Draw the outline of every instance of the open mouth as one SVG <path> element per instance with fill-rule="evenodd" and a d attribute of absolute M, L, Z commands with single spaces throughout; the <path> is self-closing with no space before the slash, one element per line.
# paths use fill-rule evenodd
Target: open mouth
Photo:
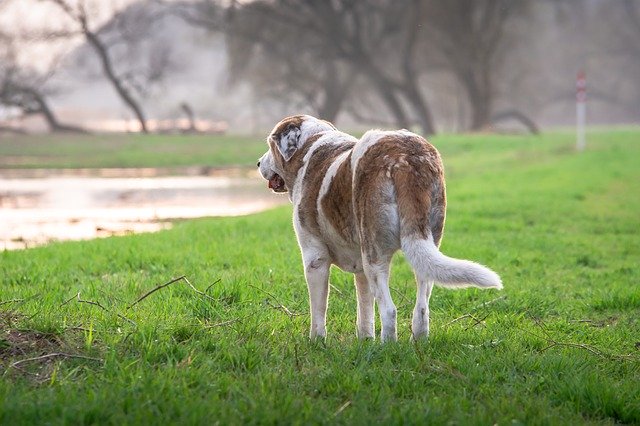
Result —
<path fill-rule="evenodd" d="M 271 189 L 275 192 L 286 192 L 285 183 L 283 179 L 278 174 L 274 174 L 274 175 L 270 180 L 269 178 L 268 187 Z"/>

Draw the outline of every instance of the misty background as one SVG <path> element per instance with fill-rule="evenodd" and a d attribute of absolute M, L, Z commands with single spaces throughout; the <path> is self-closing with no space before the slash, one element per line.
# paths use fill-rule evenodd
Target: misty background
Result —
<path fill-rule="evenodd" d="M 366 1 L 344 0 L 316 1 L 288 0 L 260 1 L 150 1 L 0 0 L 0 128 L 3 132 L 86 131 L 210 132 L 260 133 L 284 116 L 299 113 L 315 114 L 349 129 L 377 126 L 415 129 L 425 134 L 493 130 L 537 131 L 554 126 L 571 126 L 575 121 L 575 82 L 578 71 L 587 75 L 588 125 L 638 124 L 640 117 L 640 0 L 386 0 Z"/>

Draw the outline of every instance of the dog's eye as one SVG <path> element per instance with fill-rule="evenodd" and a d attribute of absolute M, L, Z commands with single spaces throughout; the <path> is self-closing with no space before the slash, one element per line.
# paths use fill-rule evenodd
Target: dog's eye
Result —
<path fill-rule="evenodd" d="M 258 167 L 260 167 L 261 162 L 259 160 L 256 165 Z"/>

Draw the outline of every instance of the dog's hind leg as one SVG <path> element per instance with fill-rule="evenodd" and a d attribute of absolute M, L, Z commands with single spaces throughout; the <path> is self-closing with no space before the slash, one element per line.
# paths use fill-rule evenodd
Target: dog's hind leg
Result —
<path fill-rule="evenodd" d="M 429 301 L 434 282 L 434 281 L 422 275 L 416 274 L 417 287 L 416 298 L 416 304 L 414 308 L 412 322 L 412 334 L 414 339 L 426 338 L 429 334 Z"/>
<path fill-rule="evenodd" d="M 378 307 L 381 323 L 381 341 L 397 341 L 397 336 L 396 323 L 397 311 L 390 294 L 389 285 L 390 256 L 371 263 L 367 258 L 369 256 L 363 255 L 363 266 L 364 272 L 374 294 Z"/>
<path fill-rule="evenodd" d="M 364 273 L 355 274 L 355 281 L 357 296 L 357 335 L 360 339 L 365 338 L 375 338 L 374 303 L 374 299 L 373 290 L 370 286 Z"/>

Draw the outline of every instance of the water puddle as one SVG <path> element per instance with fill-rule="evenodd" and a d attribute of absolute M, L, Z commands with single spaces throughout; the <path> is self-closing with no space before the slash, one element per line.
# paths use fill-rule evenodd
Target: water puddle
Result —
<path fill-rule="evenodd" d="M 170 227 L 172 219 L 243 215 L 261 211 L 287 202 L 287 198 L 270 193 L 265 183 L 256 172 L 243 170 L 209 171 L 207 175 L 169 176 L 160 176 L 149 169 L 141 169 L 136 173 L 129 169 L 122 173 L 125 177 L 101 177 L 119 175 L 115 170 L 91 172 L 74 171 L 70 173 L 33 171 L 22 173 L 0 171 L 0 249 L 20 249 L 45 244 L 52 241 L 89 239 L 107 236 L 143 232 L 151 232 Z"/>

